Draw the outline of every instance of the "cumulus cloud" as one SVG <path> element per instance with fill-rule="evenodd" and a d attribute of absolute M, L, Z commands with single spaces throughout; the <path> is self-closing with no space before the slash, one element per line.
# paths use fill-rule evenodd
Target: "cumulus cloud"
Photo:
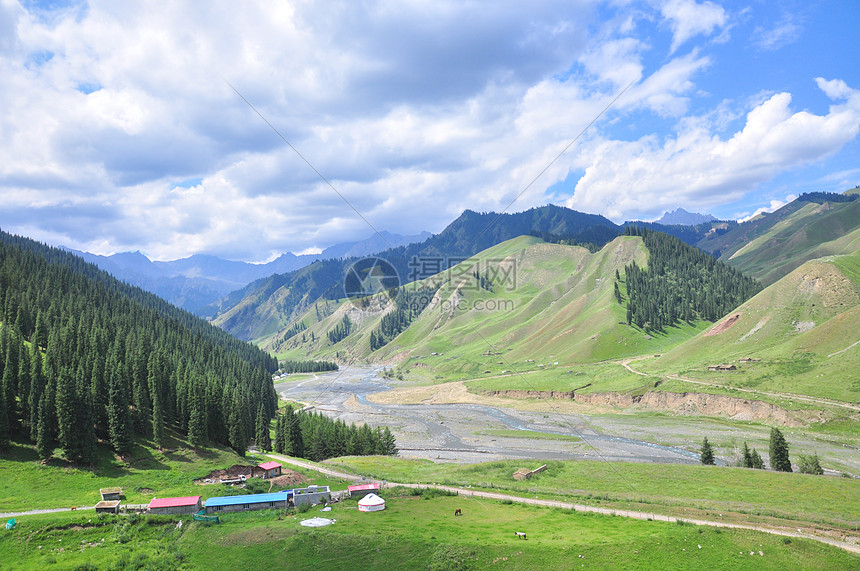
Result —
<path fill-rule="evenodd" d="M 184 0 L 153 6 L 143 3 L 73 2 L 56 9 L 0 0 L 0 228 L 99 254 L 139 249 L 156 258 L 169 259 L 201 252 L 258 262 L 288 250 L 300 251 L 365 237 L 373 230 L 340 198 L 339 193 L 378 229 L 405 234 L 440 230 L 464 209 L 491 210 L 528 208 L 565 194 L 548 188 L 577 172 L 585 173 L 570 204 L 593 212 L 631 217 L 657 202 L 658 187 L 670 190 L 659 207 L 692 203 L 668 198 L 736 196 L 796 161 L 825 155 L 851 135 L 857 92 L 840 80 L 819 80 L 819 88 L 839 103 L 826 115 L 789 111 L 789 94 L 780 94 L 750 114 L 744 132 L 720 141 L 707 117 L 685 117 L 704 96 L 699 82 L 719 61 L 703 42 L 728 29 L 728 15 L 714 2 L 636 0 L 595 4 L 592 0 L 477 3 L 443 0 L 436 2 L 243 2 Z M 632 141 L 614 140 L 606 133 L 632 116 L 651 134 Z M 324 182 L 223 80 L 228 80 L 328 181 Z M 632 81 L 627 93 L 558 162 L 558 155 Z M 612 198 L 609 188 L 620 183 L 638 191 Z M 677 135 L 666 138 L 665 130 L 678 124 Z M 805 129 L 816 137 L 793 137 Z"/>
<path fill-rule="evenodd" d="M 727 25 L 728 17 L 722 6 L 709 1 L 698 3 L 694 0 L 668 0 L 661 7 L 662 14 L 669 21 L 673 34 L 671 48 L 673 52 L 684 43 L 697 35 L 710 35 Z"/>
<path fill-rule="evenodd" d="M 693 203 L 706 207 L 736 200 L 780 172 L 832 154 L 860 133 L 860 91 L 853 90 L 840 80 L 826 80 L 819 78 L 817 84 L 830 98 L 845 102 L 832 105 L 827 115 L 816 115 L 807 111 L 791 111 L 791 94 L 777 93 L 748 112 L 744 128 L 725 140 L 714 134 L 706 121 L 689 121 L 676 136 L 663 140 L 651 135 L 634 141 L 605 140 L 594 143 L 577 164 L 586 173 L 577 183 L 574 196 L 567 202 L 568 206 L 588 211 L 599 208 L 613 218 L 629 217 L 650 218 L 675 205 Z"/>

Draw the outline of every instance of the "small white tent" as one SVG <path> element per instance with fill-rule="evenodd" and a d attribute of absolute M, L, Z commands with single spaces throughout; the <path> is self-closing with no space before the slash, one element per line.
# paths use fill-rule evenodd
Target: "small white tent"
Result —
<path fill-rule="evenodd" d="M 358 507 L 359 511 L 367 512 L 376 511 L 380 511 L 385 509 L 385 500 L 375 494 L 371 493 L 363 497 L 358 503 Z"/>

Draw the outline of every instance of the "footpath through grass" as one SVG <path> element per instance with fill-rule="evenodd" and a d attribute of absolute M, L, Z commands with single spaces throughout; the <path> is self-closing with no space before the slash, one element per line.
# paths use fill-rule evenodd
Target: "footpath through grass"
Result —
<path fill-rule="evenodd" d="M 762 533 L 577 513 L 571 511 L 448 496 L 430 492 L 416 497 L 411 490 L 388 490 L 385 512 L 359 513 L 354 500 L 335 505 L 331 512 L 298 514 L 272 510 L 224 515 L 220 526 L 193 522 L 188 516 L 88 517 L 76 514 L 25 517 L 13 531 L 0 535 L 0 558 L 4 569 L 187 569 L 228 570 L 286 565 L 291 569 L 325 570 L 330 569 L 453 569 L 464 570 L 497 568 L 518 570 L 590 568 L 637 569 L 847 569 L 860 567 L 860 557 L 811 540 L 777 537 Z M 300 521 L 316 515 L 336 519 L 330 527 L 312 529 L 299 526 Z M 517 539 L 514 531 L 526 532 L 527 540 Z M 462 509 L 463 516 L 453 516 L 456 509 Z"/>
<path fill-rule="evenodd" d="M 544 461 L 502 461 L 478 464 L 437 464 L 424 460 L 411 460 L 383 457 L 349 457 L 328 461 L 330 465 L 383 480 L 411 483 L 432 483 L 463 487 L 470 486 L 510 492 L 517 495 L 533 495 L 575 502 L 590 503 L 600 502 L 647 511 L 649 506 L 657 512 L 688 510 L 715 514 L 732 512 L 753 516 L 766 516 L 794 522 L 822 524 L 850 531 L 860 530 L 860 480 L 712 466 L 638 463 L 608 463 L 596 461 L 549 461 L 547 470 L 524 481 L 514 481 L 511 474 L 521 467 L 535 468 Z"/>

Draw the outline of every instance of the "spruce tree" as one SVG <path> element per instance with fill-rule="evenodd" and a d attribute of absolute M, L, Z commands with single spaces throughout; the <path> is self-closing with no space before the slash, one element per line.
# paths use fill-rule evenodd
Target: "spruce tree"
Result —
<path fill-rule="evenodd" d="M 774 426 L 771 431 L 769 447 L 770 461 L 770 465 L 773 470 L 787 472 L 792 472 L 791 461 L 790 463 L 788 445 L 779 429 Z"/>
<path fill-rule="evenodd" d="M 107 409 L 109 434 L 109 438 L 111 445 L 118 454 L 122 455 L 130 451 L 133 439 L 132 432 L 132 423 L 128 403 L 126 396 L 122 367 L 112 362 L 113 367 L 110 374 L 110 382 L 108 394 L 108 405 Z"/>
<path fill-rule="evenodd" d="M 294 413 L 291 407 L 287 407 L 287 412 L 285 424 L 287 428 L 287 443 L 289 447 L 289 452 L 292 456 L 299 457 L 305 457 L 304 435 L 303 435 L 300 423 L 299 415 Z"/>
<path fill-rule="evenodd" d="M 265 452 L 269 451 L 272 447 L 270 433 L 270 423 L 266 418 L 263 409 L 262 403 L 258 409 L 256 420 L 256 435 L 255 439 L 258 449 Z"/>
<path fill-rule="evenodd" d="M 58 436 L 60 445 L 66 458 L 73 462 L 80 462 L 83 456 L 83 437 L 79 420 L 81 409 L 81 403 L 77 391 L 77 382 L 67 367 L 62 367 L 57 379 L 56 400 L 56 408 L 58 428 Z"/>
<path fill-rule="evenodd" d="M 715 465 L 715 460 L 712 448 L 708 441 L 707 437 L 704 437 L 701 448 L 700 460 L 703 465 Z"/>
<path fill-rule="evenodd" d="M 38 437 L 39 413 L 39 406 L 42 395 L 45 390 L 46 383 L 42 369 L 43 359 L 40 351 L 39 351 L 34 344 L 31 348 L 32 354 L 30 361 L 31 365 L 31 385 L 29 402 L 30 412 L 30 439 L 35 443 Z"/>
<path fill-rule="evenodd" d="M 9 446 L 11 439 L 11 432 L 6 403 L 5 399 L 0 398 L 0 450 L 5 450 Z"/>
<path fill-rule="evenodd" d="M 192 446 L 197 447 L 202 447 L 206 442 L 207 438 L 206 427 L 208 422 L 206 409 L 205 407 L 204 388 L 201 381 L 196 377 L 190 377 L 188 404 L 188 438 Z"/>
<path fill-rule="evenodd" d="M 277 415 L 276 419 L 275 438 L 273 445 L 274 451 L 279 454 L 284 454 L 285 452 L 284 419 L 282 415 Z"/>
<path fill-rule="evenodd" d="M 749 448 L 747 442 L 744 442 L 743 456 L 740 462 L 741 466 L 748 468 L 752 468 L 752 456 Z"/>
<path fill-rule="evenodd" d="M 49 404 L 49 395 L 47 391 L 40 396 L 37 431 L 36 448 L 39 458 L 46 460 L 52 456 L 54 448 L 54 436 L 51 429 L 51 422 L 49 416 L 51 408 Z"/>
<path fill-rule="evenodd" d="M 752 449 L 751 454 L 751 467 L 757 469 L 764 469 L 764 463 L 760 455 L 756 449 Z"/>

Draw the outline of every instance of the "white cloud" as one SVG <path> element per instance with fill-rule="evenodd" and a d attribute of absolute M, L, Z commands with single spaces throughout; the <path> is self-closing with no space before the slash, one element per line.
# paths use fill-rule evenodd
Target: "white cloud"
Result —
<path fill-rule="evenodd" d="M 850 89 L 841 81 L 826 81 L 819 78 L 816 82 L 829 96 L 847 100 L 844 104 L 832 105 L 827 115 L 816 115 L 806 111 L 792 112 L 790 108 L 791 94 L 777 93 L 748 112 L 745 127 L 725 141 L 711 131 L 706 121 L 689 121 L 675 137 L 661 141 L 652 135 L 633 141 L 604 140 L 595 143 L 575 165 L 586 172 L 577 184 L 574 196 L 567 202 L 568 206 L 588 211 L 600 211 L 614 218 L 648 218 L 678 204 L 696 204 L 700 207 L 708 207 L 736 200 L 782 171 L 822 158 L 837 151 L 860 133 L 860 92 Z"/>
<path fill-rule="evenodd" d="M 796 199 L 796 195 L 791 194 L 786 196 L 785 200 L 779 200 L 777 199 L 771 200 L 769 205 L 764 207 L 760 207 L 751 214 L 740 215 L 737 222 L 742 223 L 754 218 L 764 213 L 770 213 L 775 211 Z"/>
<path fill-rule="evenodd" d="M 669 0 L 664 2 L 661 8 L 662 15 L 669 21 L 673 34 L 671 49 L 673 52 L 684 43 L 697 35 L 710 35 L 727 25 L 728 17 L 723 7 L 709 1 L 698 3 L 694 0 Z"/>
<path fill-rule="evenodd" d="M 753 42 L 761 49 L 767 51 L 774 51 L 779 49 L 798 40 L 803 32 L 803 28 L 795 14 L 785 13 L 781 18 L 773 27 L 767 28 L 760 26 L 756 27 L 753 33 Z"/>
<path fill-rule="evenodd" d="M 228 79 L 374 227 L 404 234 L 440 230 L 464 209 L 501 210 L 526 189 L 511 211 L 547 202 L 547 188 L 575 171 L 586 171 L 572 203 L 588 211 L 631 217 L 663 200 L 674 209 L 670 196 L 733 197 L 796 161 L 825 155 L 850 136 L 856 93 L 843 82 L 819 80 L 819 87 L 839 104 L 826 116 L 789 112 L 787 94 L 760 104 L 747 120 L 749 129 L 725 140 L 716 137 L 715 119 L 699 103 L 707 98 L 699 84 L 721 62 L 706 46 L 729 24 L 724 10 L 712 2 L 674 1 L 655 8 L 651 0 L 596 3 L 591 0 L 480 3 L 440 2 L 245 2 L 184 0 L 159 5 L 90 1 L 59 10 L 35 11 L 10 0 L 0 2 L 0 228 L 94 252 L 141 250 L 162 260 L 204 251 L 238 259 L 265 260 L 287 249 L 300 251 L 367 236 L 372 230 L 221 79 Z M 631 80 L 635 83 L 562 159 L 531 183 Z M 624 119 L 652 135 L 630 142 L 610 140 L 605 133 Z M 638 191 L 607 200 L 618 182 Z M 656 46 L 689 46 L 682 56 Z M 678 126 L 678 134 L 667 139 L 665 132 Z"/>

